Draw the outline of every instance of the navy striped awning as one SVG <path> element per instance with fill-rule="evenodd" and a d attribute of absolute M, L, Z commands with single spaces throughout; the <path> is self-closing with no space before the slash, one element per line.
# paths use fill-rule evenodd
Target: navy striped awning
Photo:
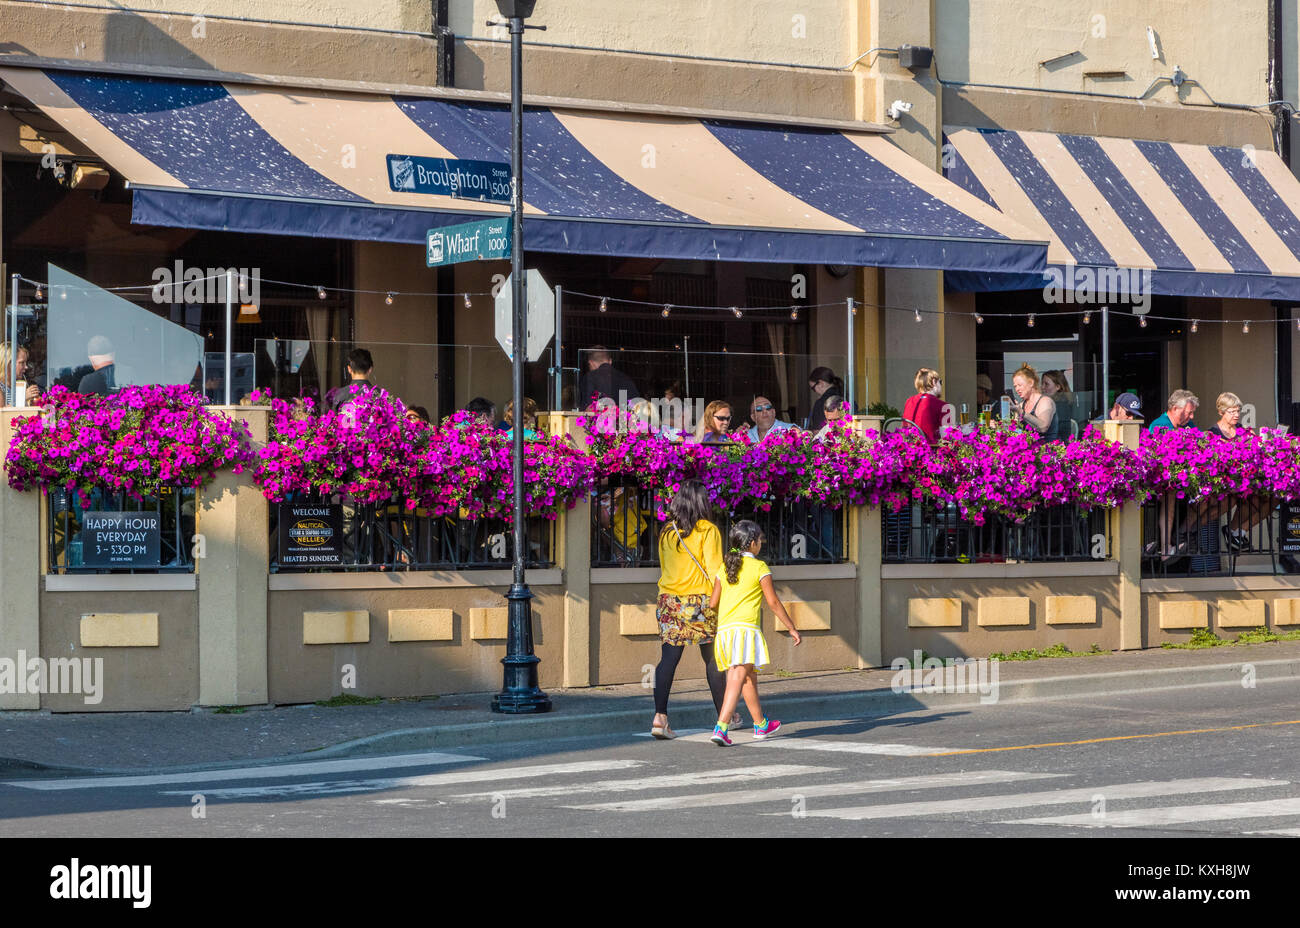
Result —
<path fill-rule="evenodd" d="M 531 250 L 583 254 L 1041 273 L 1046 265 L 1046 240 L 913 159 L 879 133 L 531 106 L 525 112 L 525 246 Z M 151 225 L 423 244 L 427 229 L 507 213 L 507 206 L 390 189 L 386 158 L 390 154 L 509 162 L 509 107 L 491 102 L 286 89 L 274 87 L 7 67 L 0 77 L 127 178 L 133 190 L 133 221 Z"/>
<path fill-rule="evenodd" d="M 1080 269 L 1094 269 L 1096 278 L 1115 277 L 1118 270 L 1142 272 L 1154 294 L 1300 300 L 1300 183 L 1280 158 L 1270 150 L 1030 132 L 953 127 L 945 131 L 944 167 L 947 178 L 1049 240 L 1048 265 L 1067 280 L 1078 280 Z M 975 291 L 1042 287 L 1043 279 L 1032 275 L 964 274 L 945 275 L 949 289 Z"/>

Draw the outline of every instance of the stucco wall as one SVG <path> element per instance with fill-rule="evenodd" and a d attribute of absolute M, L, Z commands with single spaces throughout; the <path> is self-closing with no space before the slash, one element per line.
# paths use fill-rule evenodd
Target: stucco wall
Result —
<path fill-rule="evenodd" d="M 1172 75 L 1175 65 L 1204 85 L 1204 89 L 1187 86 L 1177 92 L 1166 83 L 1151 94 L 1154 99 L 1172 101 L 1178 95 L 1188 102 L 1209 103 L 1205 90 L 1218 102 L 1258 104 L 1265 101 L 1268 54 L 1268 3 L 1264 0 L 1201 0 L 1193 5 L 1181 0 L 1098 0 L 1085 4 L 1016 0 L 935 0 L 938 31 L 936 52 L 939 72 L 944 80 L 1139 96 L 1156 77 Z M 1125 78 L 1088 79 L 1084 71 L 1124 71 Z M 1158 39 L 1159 58 L 1152 58 L 1146 27 L 1151 26 Z M 1039 63 L 1073 52 L 1073 57 L 1043 67 Z"/>

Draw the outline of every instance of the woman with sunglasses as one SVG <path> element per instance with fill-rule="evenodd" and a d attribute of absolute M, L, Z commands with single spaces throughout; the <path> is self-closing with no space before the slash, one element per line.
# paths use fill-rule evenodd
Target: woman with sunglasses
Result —
<path fill-rule="evenodd" d="M 696 441 L 702 444 L 724 443 L 732 441 L 729 433 L 733 416 L 731 406 L 727 402 L 719 400 L 711 402 L 706 408 L 705 413 L 696 429 L 695 435 Z"/>

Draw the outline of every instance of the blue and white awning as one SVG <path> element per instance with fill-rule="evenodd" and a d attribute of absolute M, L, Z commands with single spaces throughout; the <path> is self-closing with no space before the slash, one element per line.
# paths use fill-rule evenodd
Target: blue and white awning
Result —
<path fill-rule="evenodd" d="M 525 114 L 525 246 L 532 251 L 667 258 L 821 263 L 1033 274 L 1045 269 L 1046 241 L 919 163 L 877 133 L 529 106 Z M 386 158 L 391 154 L 508 162 L 509 108 L 492 102 L 327 92 L 66 71 L 0 68 L 0 77 L 122 173 L 134 188 L 134 222 L 155 225 L 422 244 L 427 229 L 504 213 L 506 206 L 390 189 Z"/>
<path fill-rule="evenodd" d="M 945 131 L 945 175 L 956 184 L 1049 240 L 1048 265 L 1065 280 L 1078 280 L 1082 271 L 1104 280 L 1123 270 L 1144 274 L 1152 293 L 1300 301 L 1300 183 L 1281 159 L 1271 150 L 1002 130 L 950 128 Z M 1042 278 L 963 273 L 946 276 L 946 286 L 959 290 L 992 290 L 1043 286 Z"/>

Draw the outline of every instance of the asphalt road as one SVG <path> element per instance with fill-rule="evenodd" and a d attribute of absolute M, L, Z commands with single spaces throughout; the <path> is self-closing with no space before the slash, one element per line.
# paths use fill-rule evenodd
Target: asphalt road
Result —
<path fill-rule="evenodd" d="M 916 836 L 933 837 L 1300 836 L 1300 693 L 1292 683 L 1263 683 L 1254 688 L 1210 687 L 1086 700 L 998 704 L 960 711 L 918 712 L 878 719 L 792 722 L 773 740 L 755 744 L 747 727 L 729 749 L 709 744 L 706 732 L 663 743 L 638 734 L 442 751 L 436 754 L 305 761 L 306 766 L 70 779 L 8 780 L 0 785 L 0 837 L 161 836 Z"/>

